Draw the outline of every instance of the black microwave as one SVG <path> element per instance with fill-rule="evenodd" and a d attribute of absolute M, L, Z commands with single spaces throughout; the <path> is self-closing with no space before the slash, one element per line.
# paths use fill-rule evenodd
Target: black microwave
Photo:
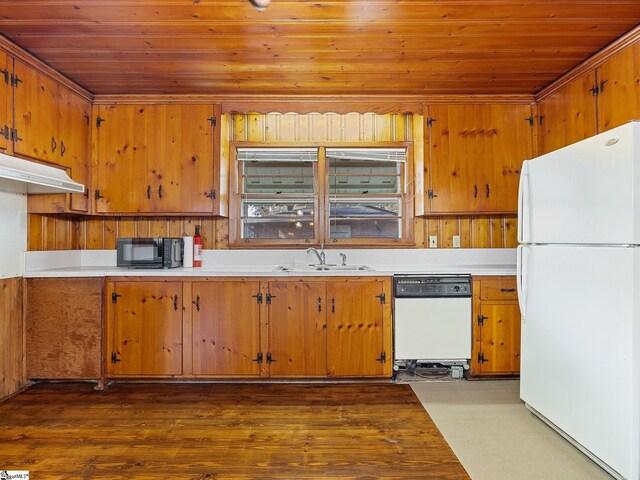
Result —
<path fill-rule="evenodd" d="M 117 266 L 131 268 L 173 268 L 183 266 L 183 253 L 184 243 L 182 238 L 161 238 L 117 238 Z"/>

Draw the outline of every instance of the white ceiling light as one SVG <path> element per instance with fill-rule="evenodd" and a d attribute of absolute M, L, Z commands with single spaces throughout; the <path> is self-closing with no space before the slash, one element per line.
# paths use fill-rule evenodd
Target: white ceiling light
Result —
<path fill-rule="evenodd" d="M 267 8 L 272 0 L 249 0 L 252 5 L 258 10 L 261 11 Z"/>

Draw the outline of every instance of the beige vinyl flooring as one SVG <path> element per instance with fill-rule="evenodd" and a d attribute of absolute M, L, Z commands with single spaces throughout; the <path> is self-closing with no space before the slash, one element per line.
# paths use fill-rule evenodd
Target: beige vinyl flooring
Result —
<path fill-rule="evenodd" d="M 527 410 L 519 397 L 519 382 L 514 380 L 468 381 L 463 380 L 443 381 L 431 381 L 411 382 L 412 388 L 435 423 L 473 480 L 612 480 L 610 476 Z"/>

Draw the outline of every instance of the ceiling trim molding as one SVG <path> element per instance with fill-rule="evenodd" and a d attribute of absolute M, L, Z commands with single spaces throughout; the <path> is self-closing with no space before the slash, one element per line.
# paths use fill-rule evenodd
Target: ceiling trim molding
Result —
<path fill-rule="evenodd" d="M 640 40 L 640 24 L 633 29 L 625 34 L 560 77 L 549 85 L 538 92 L 535 96 L 536 103 L 543 100 L 582 76 L 600 66 L 606 61 L 630 45 Z"/>
<path fill-rule="evenodd" d="M 223 113 L 270 113 L 274 112 L 285 113 L 348 113 L 352 112 L 363 113 L 422 113 L 425 104 L 530 104 L 535 102 L 534 96 L 526 94 L 518 95 L 507 94 L 503 95 L 453 95 L 407 96 L 394 95 L 382 96 L 355 96 L 267 95 L 261 96 L 207 95 L 200 94 L 196 95 L 95 95 L 94 105 L 129 104 L 200 104 L 221 103 Z"/>
<path fill-rule="evenodd" d="M 23 48 L 17 45 L 0 33 L 0 49 L 4 50 L 9 55 L 35 69 L 41 73 L 47 75 L 52 79 L 78 95 L 87 101 L 92 102 L 94 97 L 93 94 L 50 66 Z"/>

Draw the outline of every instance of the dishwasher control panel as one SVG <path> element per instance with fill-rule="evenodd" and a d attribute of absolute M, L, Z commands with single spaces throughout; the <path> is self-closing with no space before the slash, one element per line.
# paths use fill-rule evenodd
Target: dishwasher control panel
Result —
<path fill-rule="evenodd" d="M 472 293 L 472 289 L 471 276 L 467 275 L 396 275 L 394 278 L 394 296 L 397 298 L 428 298 L 451 297 L 471 297 Z"/>

